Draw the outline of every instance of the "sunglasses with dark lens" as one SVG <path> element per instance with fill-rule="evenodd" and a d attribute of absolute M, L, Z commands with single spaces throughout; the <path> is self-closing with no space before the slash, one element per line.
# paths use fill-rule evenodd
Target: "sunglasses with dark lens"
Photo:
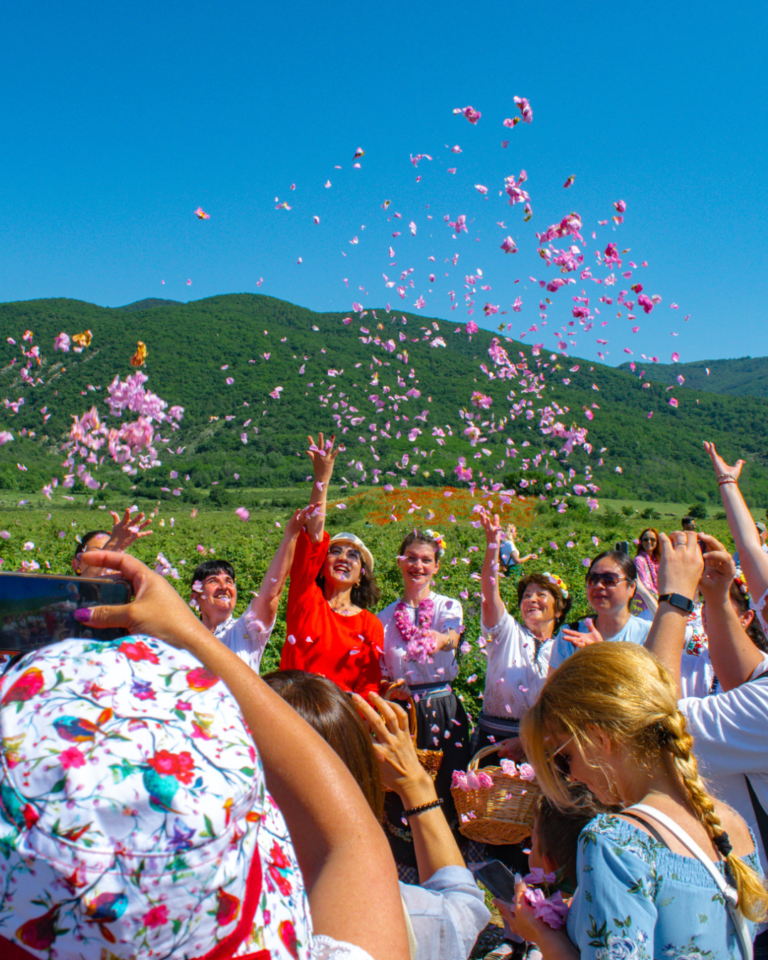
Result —
<path fill-rule="evenodd" d="M 644 537 L 640 540 L 644 544 L 648 543 L 649 544 L 656 544 L 657 542 L 656 538 Z"/>
<path fill-rule="evenodd" d="M 607 587 L 615 587 L 621 582 L 627 581 L 628 577 L 621 577 L 613 573 L 590 573 L 586 579 L 586 584 L 593 587 L 602 584 Z"/>
<path fill-rule="evenodd" d="M 571 761 L 569 756 L 562 752 L 566 748 L 573 738 L 564 744 L 553 754 L 551 759 L 554 766 L 558 773 L 566 779 L 570 777 Z"/>

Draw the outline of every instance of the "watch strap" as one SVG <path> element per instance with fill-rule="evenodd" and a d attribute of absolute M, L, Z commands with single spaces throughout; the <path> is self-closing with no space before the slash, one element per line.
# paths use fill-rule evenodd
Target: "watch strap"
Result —
<path fill-rule="evenodd" d="M 694 610 L 694 605 L 693 601 L 680 594 L 674 593 L 660 595 L 658 599 L 659 603 L 666 602 L 686 613 L 691 614 Z"/>

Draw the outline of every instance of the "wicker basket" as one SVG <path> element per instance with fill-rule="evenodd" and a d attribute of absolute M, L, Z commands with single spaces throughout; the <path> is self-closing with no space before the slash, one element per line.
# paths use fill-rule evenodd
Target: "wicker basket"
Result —
<path fill-rule="evenodd" d="M 417 731 L 417 715 L 413 698 L 408 698 L 409 725 L 412 740 L 419 762 L 434 782 L 441 766 L 443 758 L 443 750 L 437 750 L 423 749 L 416 747 Z M 397 689 L 398 684 L 392 684 L 386 693 L 384 699 L 391 700 L 391 694 Z M 386 787 L 387 792 L 392 788 Z"/>
<path fill-rule="evenodd" d="M 531 834 L 540 790 L 536 781 L 527 781 L 505 774 L 499 766 L 487 766 L 481 769 L 493 779 L 493 786 L 467 791 L 452 787 L 451 793 L 459 816 L 459 830 L 461 834 L 471 840 L 493 845 L 518 843 Z M 479 761 L 486 756 L 497 751 L 498 746 L 490 745 L 478 751 L 471 761 L 467 770 L 477 771 Z"/>

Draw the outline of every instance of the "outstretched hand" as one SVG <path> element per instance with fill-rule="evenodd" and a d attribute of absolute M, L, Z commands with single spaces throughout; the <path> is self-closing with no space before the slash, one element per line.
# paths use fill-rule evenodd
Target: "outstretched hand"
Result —
<path fill-rule="evenodd" d="M 596 643 L 603 642 L 603 638 L 601 634 L 595 626 L 592 618 L 586 618 L 584 622 L 587 629 L 584 633 L 567 627 L 563 627 L 562 632 L 563 638 L 578 648 L 584 647 Z"/>
<path fill-rule="evenodd" d="M 290 539 L 298 535 L 309 517 L 318 509 L 316 504 L 310 504 L 302 508 L 296 510 L 286 524 L 284 532 L 284 537 Z"/>
<path fill-rule="evenodd" d="M 486 543 L 487 547 L 499 547 L 502 532 L 499 515 L 491 515 L 489 511 L 483 509 L 479 514 L 480 519 L 486 536 Z"/>
<path fill-rule="evenodd" d="M 122 518 L 114 511 L 110 511 L 114 525 L 105 548 L 117 551 L 124 551 L 136 541 L 152 534 L 151 528 L 152 517 L 145 518 L 144 512 L 140 512 L 133 518 L 130 511 L 127 507 Z"/>
<path fill-rule="evenodd" d="M 745 462 L 744 460 L 739 460 L 732 466 L 726 463 L 718 453 L 715 444 L 711 442 L 704 441 L 703 445 L 705 450 L 709 454 L 717 476 L 730 475 L 737 481 Z"/>
<path fill-rule="evenodd" d="M 320 432 L 316 443 L 311 435 L 308 436 L 309 446 L 307 453 L 312 463 L 315 481 L 326 482 L 330 480 L 336 458 L 344 449 L 343 445 L 334 448 L 335 436 L 326 441 L 322 432 Z"/>

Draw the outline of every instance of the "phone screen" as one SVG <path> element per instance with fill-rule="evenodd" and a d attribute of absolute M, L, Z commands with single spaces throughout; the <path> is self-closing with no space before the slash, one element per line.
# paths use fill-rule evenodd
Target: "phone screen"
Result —
<path fill-rule="evenodd" d="M 514 901 L 515 893 L 515 876 L 500 860 L 493 860 L 474 870 L 474 874 L 487 888 L 495 898 L 510 903 Z"/>
<path fill-rule="evenodd" d="M 73 616 L 75 609 L 105 604 L 121 605 L 130 601 L 132 593 L 130 584 L 121 580 L 83 578 L 71 576 L 50 576 L 16 573 L 0 573 L 0 653 L 15 655 L 39 648 L 48 644 L 71 637 L 91 637 L 109 641 L 126 635 L 126 630 L 113 628 L 99 630 L 80 623 Z"/>

